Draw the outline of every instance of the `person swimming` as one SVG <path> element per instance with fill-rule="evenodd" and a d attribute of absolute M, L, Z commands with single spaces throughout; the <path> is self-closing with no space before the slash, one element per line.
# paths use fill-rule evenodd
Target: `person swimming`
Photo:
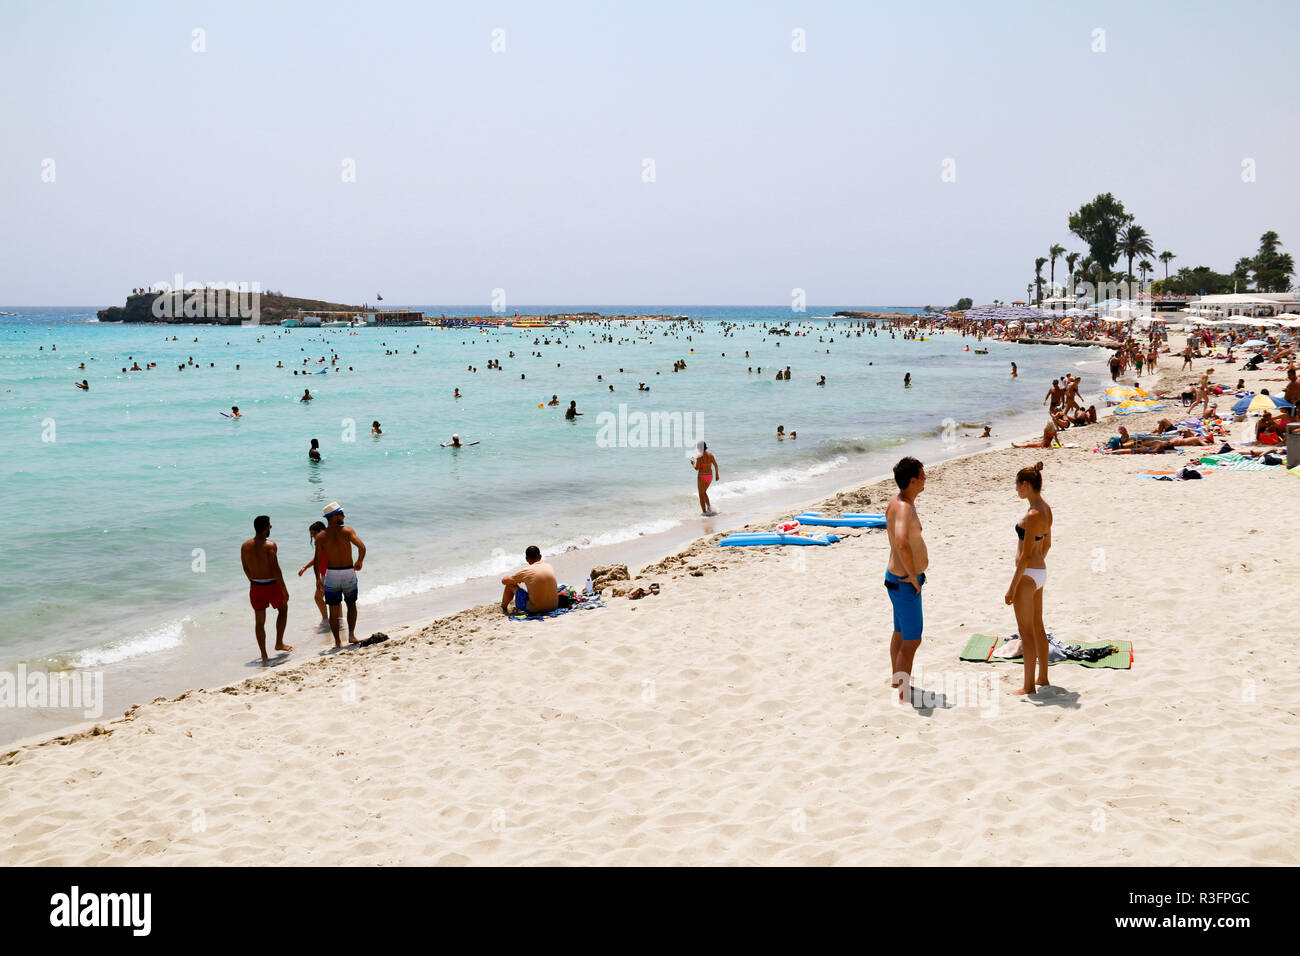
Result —
<path fill-rule="evenodd" d="M 312 438 L 308 454 L 310 460 L 314 462 L 321 462 L 321 454 L 319 450 L 319 443 L 318 439 Z"/>
<path fill-rule="evenodd" d="M 372 422 L 372 435 L 379 436 L 383 434 L 382 429 L 379 422 L 376 420 Z"/>
<path fill-rule="evenodd" d="M 463 447 L 458 434 L 452 434 L 448 447 L 459 448 Z"/>
<path fill-rule="evenodd" d="M 300 397 L 299 402 L 307 402 L 312 401 L 314 397 L 310 393 L 309 389 L 305 389 L 303 396 Z"/>

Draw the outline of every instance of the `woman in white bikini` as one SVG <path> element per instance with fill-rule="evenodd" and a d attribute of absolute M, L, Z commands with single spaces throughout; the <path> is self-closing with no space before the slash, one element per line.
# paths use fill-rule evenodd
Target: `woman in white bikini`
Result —
<path fill-rule="evenodd" d="M 698 457 L 691 459 L 691 464 L 697 472 L 697 489 L 703 515 L 710 517 L 713 513 L 707 491 L 709 484 L 715 480 L 721 480 L 716 459 L 707 449 L 707 443 L 701 440 L 697 445 Z"/>
<path fill-rule="evenodd" d="M 1015 694 L 1032 694 L 1040 686 L 1048 686 L 1048 645 L 1043 619 L 1043 594 L 1047 575 L 1045 557 L 1051 546 L 1052 511 L 1041 495 L 1043 462 L 1039 461 L 1035 466 L 1023 468 L 1016 475 L 1016 493 L 1030 504 L 1025 519 L 1015 525 L 1018 541 L 1015 572 L 1005 597 L 1005 603 L 1013 606 L 1021 640 L 1024 666 L 1024 683 Z"/>

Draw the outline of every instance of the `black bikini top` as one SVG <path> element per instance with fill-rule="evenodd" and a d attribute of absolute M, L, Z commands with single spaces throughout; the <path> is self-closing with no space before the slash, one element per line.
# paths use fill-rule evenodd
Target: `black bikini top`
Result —
<path fill-rule="evenodd" d="M 1015 529 L 1018 537 L 1022 542 L 1025 537 L 1025 528 L 1020 524 L 1016 522 Z M 1036 541 L 1043 540 L 1044 536 L 1036 536 L 1034 540 Z"/>

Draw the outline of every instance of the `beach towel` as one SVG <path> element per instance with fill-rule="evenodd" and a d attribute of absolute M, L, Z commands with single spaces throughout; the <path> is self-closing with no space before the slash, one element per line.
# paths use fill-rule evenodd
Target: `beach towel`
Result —
<path fill-rule="evenodd" d="M 1269 471 L 1283 466 L 1279 465 L 1266 465 L 1261 461 L 1236 452 L 1224 454 L 1203 455 L 1199 458 L 1204 465 L 1212 465 L 1216 468 L 1227 471 Z"/>
<path fill-rule="evenodd" d="M 587 596 L 585 601 L 580 601 L 567 608 L 558 608 L 553 611 L 535 614 L 528 614 L 514 609 L 508 616 L 511 621 L 538 621 L 559 616 L 574 611 L 594 609 L 604 607 L 602 596 L 598 593 L 594 596 Z"/>
<path fill-rule="evenodd" d="M 1067 645 L 1072 644 L 1077 645 L 1084 649 L 1102 647 L 1112 644 L 1118 648 L 1118 652 L 1096 661 L 1070 660 L 1057 661 L 1049 659 L 1049 666 L 1059 663 L 1072 663 L 1091 668 L 1120 669 L 1131 669 L 1134 655 L 1131 642 L 1118 640 L 1106 642 L 1088 642 L 1068 641 L 1060 643 Z M 1008 639 L 996 636 L 973 635 L 959 656 L 959 660 L 973 662 L 1007 662 L 1019 664 L 1024 662 L 1020 659 L 1006 659 L 993 656 L 994 650 Z"/>
<path fill-rule="evenodd" d="M 1134 476 L 1139 479 L 1172 480 L 1178 480 L 1179 471 L 1149 471 Z M 1213 473 L 1213 469 L 1197 469 L 1202 477 Z"/>

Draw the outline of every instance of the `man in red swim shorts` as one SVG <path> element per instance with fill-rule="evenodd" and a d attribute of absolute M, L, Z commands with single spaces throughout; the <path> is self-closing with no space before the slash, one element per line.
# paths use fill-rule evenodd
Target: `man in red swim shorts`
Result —
<path fill-rule="evenodd" d="M 276 544 L 268 538 L 271 525 L 268 515 L 259 515 L 253 520 L 255 536 L 241 544 L 241 555 L 244 571 L 250 582 L 249 600 L 255 615 L 255 634 L 264 664 L 270 661 L 266 649 L 265 619 L 267 606 L 277 609 L 275 651 L 290 652 L 292 647 L 284 643 L 284 634 L 287 623 L 287 611 L 288 593 L 278 561 Z"/>

